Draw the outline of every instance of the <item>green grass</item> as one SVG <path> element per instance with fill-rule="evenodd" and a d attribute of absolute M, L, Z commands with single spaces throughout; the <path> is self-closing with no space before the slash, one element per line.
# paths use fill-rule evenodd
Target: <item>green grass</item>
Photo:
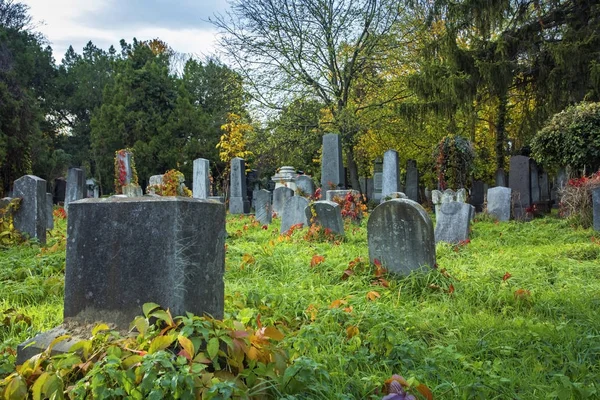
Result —
<path fill-rule="evenodd" d="M 375 267 L 362 261 L 348 279 L 341 279 L 350 262 L 358 258 L 368 260 L 366 224 L 346 226 L 347 237 L 341 244 L 304 241 L 304 231 L 295 232 L 289 239 L 280 237 L 277 219 L 266 231 L 247 217 L 229 216 L 226 263 L 226 317 L 254 325 L 259 314 L 263 325 L 275 324 L 286 336 L 280 344 L 292 359 L 307 357 L 320 364 L 329 377 L 320 377 L 325 388 L 322 398 L 381 398 L 377 391 L 393 373 L 427 384 L 437 398 L 510 399 L 545 399 L 600 398 L 600 390 L 600 242 L 593 239 L 594 231 L 571 228 L 565 221 L 552 217 L 537 219 L 529 223 L 497 223 L 482 218 L 473 225 L 470 243 L 463 246 L 437 245 L 438 269 L 427 273 L 415 273 L 406 278 L 387 277 L 389 288 L 373 285 Z M 16 309 L 11 315 L 24 314 L 32 319 L 31 327 L 22 321 L 0 325 L 3 351 L 7 354 L 26 338 L 59 324 L 62 316 L 62 276 L 64 272 L 64 250 L 41 254 L 38 245 L 26 244 L 0 252 L 0 310 Z M 47 246 L 53 246 L 65 230 L 62 222 Z M 315 254 L 325 257 L 321 264 L 311 267 L 311 259 Z M 367 294 L 375 290 L 381 297 L 369 300 Z M 12 368 L 6 360 L 0 367 L 5 372 Z"/>

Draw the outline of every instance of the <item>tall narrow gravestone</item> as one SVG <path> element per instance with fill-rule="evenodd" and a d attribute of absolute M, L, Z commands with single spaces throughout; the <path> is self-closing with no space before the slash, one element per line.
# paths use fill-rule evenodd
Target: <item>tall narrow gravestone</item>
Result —
<path fill-rule="evenodd" d="M 275 213 L 279 215 L 283 212 L 284 205 L 288 199 L 294 196 L 294 191 L 291 189 L 283 186 L 276 188 L 273 192 L 273 199 L 272 208 Z"/>
<path fill-rule="evenodd" d="M 14 181 L 13 197 L 22 199 L 20 206 L 14 215 L 14 228 L 20 232 L 27 234 L 31 238 L 36 238 L 42 243 L 46 243 L 47 215 L 46 181 L 36 176 L 30 175 L 26 175 Z"/>
<path fill-rule="evenodd" d="M 419 203 L 419 174 L 417 166 L 417 162 L 414 160 L 407 160 L 406 179 L 406 184 L 405 193 L 409 199 Z"/>
<path fill-rule="evenodd" d="M 193 166 L 193 198 L 203 199 L 207 199 L 210 194 L 210 164 L 208 160 L 202 158 L 194 159 Z"/>
<path fill-rule="evenodd" d="M 488 189 L 487 196 L 487 211 L 488 213 L 497 217 L 499 221 L 509 221 L 511 216 L 511 209 L 512 189 L 504 187 L 497 187 Z"/>
<path fill-rule="evenodd" d="M 84 174 L 83 170 L 76 168 L 71 168 L 68 170 L 67 179 L 66 190 L 64 204 L 64 209 L 68 212 L 69 203 L 79 200 L 83 198 L 83 188 L 81 184 L 81 180 L 85 181 L 83 174 Z"/>
<path fill-rule="evenodd" d="M 298 196 L 291 197 L 285 202 L 281 218 L 281 224 L 280 233 L 286 233 L 294 225 L 300 224 L 304 227 L 308 227 L 308 219 L 307 221 L 305 210 L 309 203 L 305 197 Z"/>
<path fill-rule="evenodd" d="M 271 192 L 263 189 L 255 192 L 255 219 L 262 224 L 270 224 L 272 221 L 272 211 Z"/>
<path fill-rule="evenodd" d="M 525 156 L 513 156 L 510 160 L 509 186 L 512 190 L 514 201 L 514 215 L 515 219 L 523 219 L 527 213 L 527 209 L 532 205 L 531 188 L 531 166 L 530 158 Z"/>
<path fill-rule="evenodd" d="M 231 162 L 230 185 L 230 191 L 229 210 L 230 214 L 242 214 L 250 212 L 250 203 L 247 199 L 245 168 L 245 162 L 243 158 L 234 157 Z"/>
<path fill-rule="evenodd" d="M 474 180 L 472 184 L 470 200 L 471 204 L 475 207 L 477 212 L 481 212 L 483 208 L 485 191 L 483 182 L 478 180 Z"/>
<path fill-rule="evenodd" d="M 367 227 L 369 255 L 371 263 L 378 259 L 390 272 L 402 275 L 406 275 L 425 266 L 433 267 L 435 263 L 435 245 L 433 224 L 426 211 L 416 202 L 406 199 L 394 199 L 385 202 L 376 207 L 369 218 Z"/>
<path fill-rule="evenodd" d="M 337 203 L 330 201 L 318 201 L 311 204 L 305 208 L 306 218 L 311 225 L 315 224 L 320 226 L 324 229 L 339 235 L 344 235 L 344 226 L 341 212 L 341 208 Z"/>
<path fill-rule="evenodd" d="M 531 199 L 533 205 L 541 200 L 541 194 L 539 178 L 539 169 L 536 162 L 532 159 L 530 159 L 530 177 Z"/>
<path fill-rule="evenodd" d="M 595 188 L 592 192 L 593 212 L 593 228 L 595 231 L 600 232 L 600 187 L 597 187 L 599 188 Z"/>
<path fill-rule="evenodd" d="M 394 150 L 388 150 L 384 153 L 383 164 L 382 198 L 386 198 L 389 194 L 400 191 L 399 188 L 400 178 L 399 174 L 398 153 Z"/>
<path fill-rule="evenodd" d="M 436 217 L 435 236 L 436 243 L 441 241 L 454 244 L 465 240 L 469 238 L 469 230 L 470 226 L 472 205 L 465 203 L 453 201 L 453 202 L 442 204 L 440 208 L 440 214 Z"/>
<path fill-rule="evenodd" d="M 342 157 L 342 149 L 340 136 L 336 134 L 325 134 L 323 138 L 322 165 L 321 170 L 321 185 L 323 192 L 330 189 L 345 188 L 345 178 Z"/>
<path fill-rule="evenodd" d="M 51 230 L 54 229 L 53 208 L 53 195 L 50 193 L 46 193 L 46 220 L 47 224 L 46 226 L 47 230 Z"/>

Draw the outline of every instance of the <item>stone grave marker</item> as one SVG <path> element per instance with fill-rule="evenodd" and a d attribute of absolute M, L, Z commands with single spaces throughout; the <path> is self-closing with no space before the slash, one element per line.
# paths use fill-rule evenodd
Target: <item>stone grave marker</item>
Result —
<path fill-rule="evenodd" d="M 395 199 L 385 202 L 376 207 L 369 218 L 367 226 L 369 258 L 373 264 L 377 258 L 392 274 L 407 275 L 414 271 L 426 266 L 433 267 L 435 263 L 435 242 L 432 222 L 427 213 L 418 203 L 408 199 Z"/>
<path fill-rule="evenodd" d="M 468 194 L 466 189 L 462 188 L 456 191 L 456 200 L 457 202 L 466 203 L 468 198 Z"/>
<path fill-rule="evenodd" d="M 334 188 L 345 188 L 345 179 L 342 155 L 342 148 L 340 135 L 334 134 L 327 134 L 323 136 L 322 164 L 321 171 L 321 186 L 323 192 Z"/>
<path fill-rule="evenodd" d="M 37 238 L 40 243 L 46 243 L 47 217 L 46 181 L 36 176 L 30 175 L 26 175 L 14 181 L 13 192 L 13 197 L 22 199 L 19 207 L 15 213 L 13 218 L 14 228 L 20 232 L 29 235 L 30 238 Z"/>
<path fill-rule="evenodd" d="M 238 157 L 236 157 L 231 160 L 230 185 L 230 189 L 229 210 L 230 214 L 242 214 L 250 212 L 250 203 L 247 199 L 246 179 L 245 172 L 245 160 Z"/>
<path fill-rule="evenodd" d="M 546 202 L 550 201 L 550 187 L 548 174 L 547 172 L 542 170 L 539 175 L 540 195 L 540 201 Z"/>
<path fill-rule="evenodd" d="M 64 178 L 60 177 L 55 179 L 54 182 L 53 200 L 54 204 L 63 203 L 64 205 L 65 199 L 67 182 Z"/>
<path fill-rule="evenodd" d="M 313 181 L 311 177 L 306 175 L 300 175 L 295 178 L 296 192 L 304 197 L 310 197 L 314 195 L 315 191 L 315 186 Z"/>
<path fill-rule="evenodd" d="M 484 182 L 475 179 L 472 183 L 471 193 L 470 200 L 472 205 L 475 206 L 477 212 L 481 212 L 485 201 L 485 193 Z"/>
<path fill-rule="evenodd" d="M 210 195 L 210 163 L 208 159 L 199 158 L 194 160 L 193 165 L 193 198 L 203 199 L 207 199 Z"/>
<path fill-rule="evenodd" d="M 388 150 L 384 153 L 383 164 L 382 198 L 385 198 L 388 194 L 400 191 L 399 190 L 399 186 L 400 178 L 399 174 L 398 153 L 394 150 Z"/>
<path fill-rule="evenodd" d="M 318 201 L 308 205 L 305 209 L 306 218 L 309 224 L 315 224 L 320 226 L 324 229 L 328 229 L 338 235 L 344 235 L 344 226 L 340 207 L 336 202 L 326 201 Z"/>
<path fill-rule="evenodd" d="M 255 219 L 260 223 L 264 225 L 269 225 L 272 221 L 272 214 L 273 212 L 271 198 L 271 192 L 262 188 L 261 190 L 255 191 L 254 202 L 255 200 Z"/>
<path fill-rule="evenodd" d="M 435 208 L 435 215 L 437 216 L 439 213 L 439 207 L 441 206 L 443 194 L 442 192 L 436 189 L 431 191 L 431 201 Z"/>
<path fill-rule="evenodd" d="M 447 189 L 443 191 L 441 198 L 441 204 L 452 202 L 456 200 L 456 194 L 453 190 L 449 189 Z"/>
<path fill-rule="evenodd" d="M 512 189 L 504 187 L 499 186 L 494 188 L 488 189 L 487 196 L 487 213 L 497 217 L 499 221 L 509 221 L 511 216 L 511 211 Z"/>
<path fill-rule="evenodd" d="M 471 219 L 471 215 L 473 206 L 469 204 L 454 201 L 452 202 L 441 204 L 439 217 L 436 217 L 435 238 L 435 242 L 445 242 L 455 244 L 468 239 Z"/>
<path fill-rule="evenodd" d="M 297 188 L 296 179 L 298 175 L 295 168 L 292 166 L 281 166 L 275 175 L 271 177 L 271 181 L 275 183 L 275 188 L 282 187 L 287 187 L 295 191 Z"/>
<path fill-rule="evenodd" d="M 66 190 L 64 204 L 64 208 L 67 213 L 69 204 L 69 203 L 75 201 L 79 200 L 83 198 L 83 188 L 81 184 L 81 180 L 85 180 L 83 175 L 84 173 L 82 169 L 76 168 L 69 168 L 67 176 Z"/>
<path fill-rule="evenodd" d="M 305 210 L 309 203 L 309 202 L 306 198 L 299 196 L 293 196 L 288 198 L 284 204 L 283 210 L 281 216 L 281 224 L 280 233 L 283 234 L 287 232 L 293 225 L 302 224 L 303 227 L 308 227 L 308 222 Z"/>
<path fill-rule="evenodd" d="M 541 200 L 541 194 L 539 178 L 539 169 L 536 162 L 532 159 L 530 159 L 530 171 L 531 199 L 533 205 Z"/>
<path fill-rule="evenodd" d="M 527 209 L 532 205 L 531 190 L 531 162 L 529 157 L 523 156 L 513 156 L 510 160 L 509 186 L 512 190 L 514 201 L 514 219 L 521 219 L 525 218 Z"/>
<path fill-rule="evenodd" d="M 272 210 L 278 215 L 281 215 L 285 204 L 288 199 L 294 196 L 294 192 L 292 189 L 283 186 L 276 188 L 273 192 Z"/>
<path fill-rule="evenodd" d="M 409 199 L 419 203 L 419 174 L 416 160 L 408 160 L 406 170 L 406 185 L 405 192 Z"/>
<path fill-rule="evenodd" d="M 600 187 L 596 187 L 592 192 L 593 214 L 593 229 L 598 232 L 600 232 Z"/>
<path fill-rule="evenodd" d="M 495 180 L 496 186 L 507 187 L 507 184 L 506 175 L 503 169 L 497 169 L 495 176 Z"/>
<path fill-rule="evenodd" d="M 50 193 L 46 193 L 46 223 L 47 221 L 46 230 L 50 230 L 54 229 L 53 208 L 53 195 Z"/>

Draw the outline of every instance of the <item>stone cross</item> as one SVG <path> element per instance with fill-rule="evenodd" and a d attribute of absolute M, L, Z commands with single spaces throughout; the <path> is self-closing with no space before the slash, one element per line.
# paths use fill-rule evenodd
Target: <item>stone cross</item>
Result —
<path fill-rule="evenodd" d="M 342 156 L 342 148 L 340 135 L 334 134 L 327 134 L 323 136 L 322 164 L 321 171 L 321 183 L 322 191 L 330 190 L 334 188 L 345 188 L 345 177 Z"/>
<path fill-rule="evenodd" d="M 193 198 L 203 199 L 207 199 L 210 195 L 210 163 L 208 159 L 199 158 L 194 160 L 193 165 Z"/>

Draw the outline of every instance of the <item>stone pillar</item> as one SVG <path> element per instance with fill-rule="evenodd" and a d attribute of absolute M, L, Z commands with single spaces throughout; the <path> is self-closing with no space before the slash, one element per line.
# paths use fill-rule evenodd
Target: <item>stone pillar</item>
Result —
<path fill-rule="evenodd" d="M 383 164 L 383 171 L 382 194 L 383 199 L 392 193 L 399 192 L 399 186 L 400 178 L 399 174 L 398 153 L 394 150 L 388 150 L 384 153 Z"/>
<path fill-rule="evenodd" d="M 14 181 L 13 197 L 22 199 L 20 205 L 13 218 L 14 225 L 15 229 L 22 233 L 26 234 L 31 238 L 37 238 L 42 243 L 46 243 L 47 215 L 46 181 L 36 176 L 30 175 L 26 175 Z"/>
<path fill-rule="evenodd" d="M 46 227 L 48 231 L 54 229 L 53 212 L 53 195 L 50 193 L 46 193 L 46 219 L 47 223 Z"/>
<path fill-rule="evenodd" d="M 210 195 L 210 164 L 208 159 L 199 158 L 193 161 L 193 198 L 203 199 L 207 199 Z"/>
<path fill-rule="evenodd" d="M 530 172 L 531 198 L 532 204 L 534 204 L 541 201 L 541 194 L 539 178 L 539 170 L 536 162 L 532 159 L 530 159 Z"/>
<path fill-rule="evenodd" d="M 405 193 L 409 199 L 419 203 L 419 174 L 416 160 L 407 160 L 406 179 L 406 184 Z"/>
<path fill-rule="evenodd" d="M 507 187 L 507 182 L 505 173 L 503 169 L 499 169 L 496 171 L 495 178 L 495 183 L 497 187 Z"/>
<path fill-rule="evenodd" d="M 342 148 L 340 135 L 334 134 L 327 134 L 323 136 L 322 164 L 321 169 L 321 190 L 326 191 L 332 189 L 345 188 L 345 179 L 342 155 Z"/>
<path fill-rule="evenodd" d="M 245 167 L 245 160 L 236 156 L 231 162 L 230 185 L 230 189 L 229 210 L 230 214 L 242 214 L 250 212 L 250 204 L 247 198 Z"/>
<path fill-rule="evenodd" d="M 81 181 L 84 181 L 83 170 L 76 168 L 71 168 L 68 170 L 67 179 L 66 190 L 64 204 L 64 208 L 67 213 L 68 211 L 69 203 L 79 200 L 83 198 L 83 186 L 81 185 Z"/>

